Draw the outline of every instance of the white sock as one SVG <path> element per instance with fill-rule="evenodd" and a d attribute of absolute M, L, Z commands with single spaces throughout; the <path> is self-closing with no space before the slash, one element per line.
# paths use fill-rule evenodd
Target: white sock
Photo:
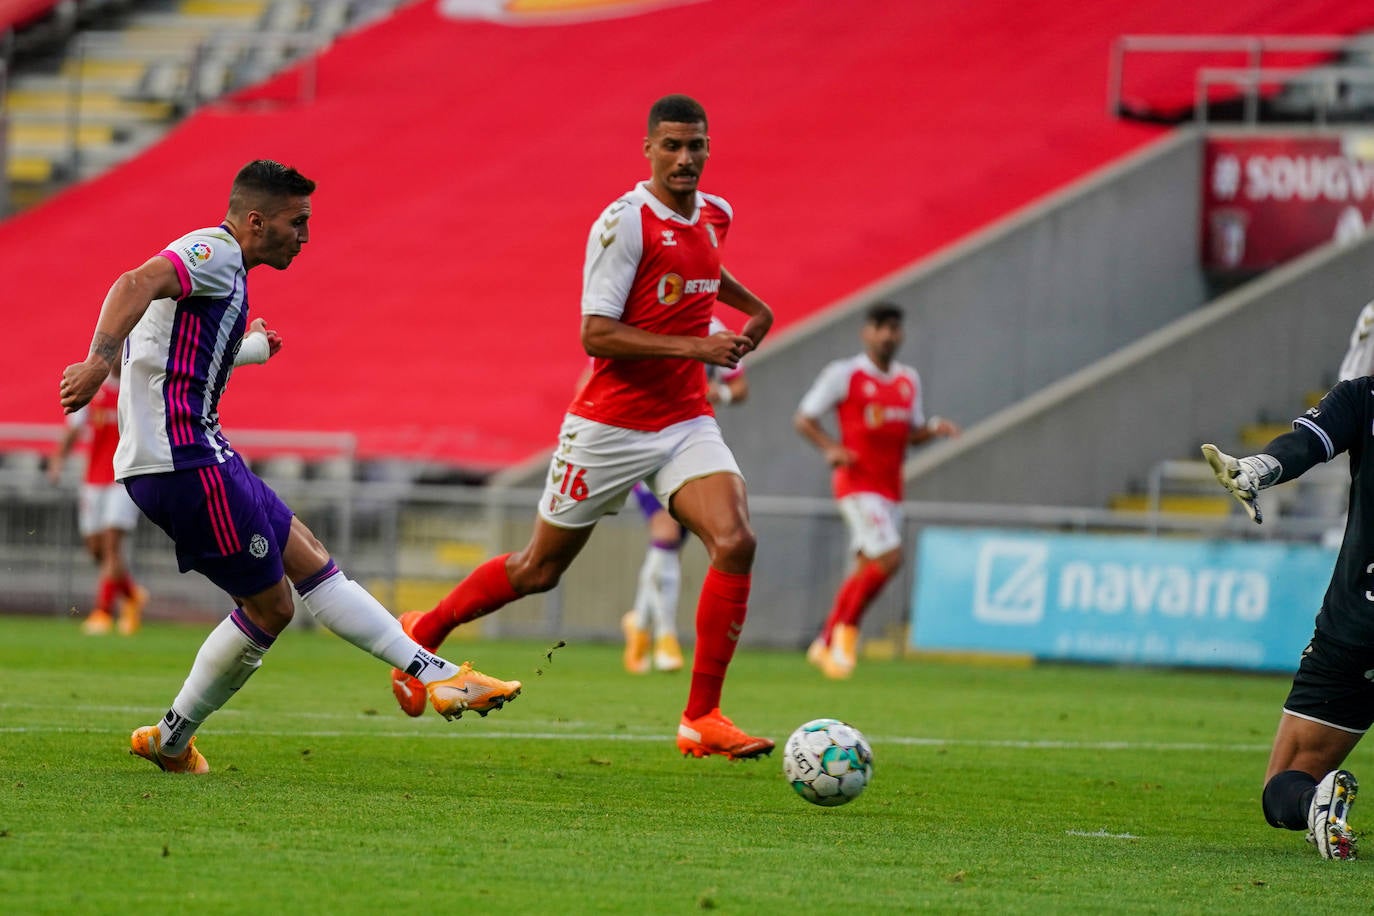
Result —
<path fill-rule="evenodd" d="M 322 625 L 351 643 L 394 667 L 405 671 L 426 684 L 454 676 L 459 667 L 426 650 L 404 633 L 399 621 L 366 590 L 334 567 L 332 572 L 312 576 L 298 587 L 305 607 Z M 332 560 L 326 570 L 333 566 Z"/>
<path fill-rule="evenodd" d="M 236 610 L 213 630 L 202 644 L 182 688 L 159 724 L 160 752 L 167 756 L 177 756 L 184 750 L 194 733 L 210 714 L 222 707 L 258 668 L 274 638 L 249 623 L 241 611 Z"/>
<path fill-rule="evenodd" d="M 649 629 L 651 624 L 656 638 L 668 635 L 676 635 L 676 616 L 680 592 L 681 576 L 679 550 L 650 545 L 641 568 L 635 606 L 640 616 L 636 623 L 643 629 Z"/>

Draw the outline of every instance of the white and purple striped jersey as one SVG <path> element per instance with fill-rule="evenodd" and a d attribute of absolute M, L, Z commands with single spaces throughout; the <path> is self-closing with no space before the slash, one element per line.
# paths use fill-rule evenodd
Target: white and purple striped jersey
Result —
<path fill-rule="evenodd" d="M 222 463 L 234 454 L 220 429 L 218 406 L 247 323 L 246 271 L 240 246 L 227 229 L 222 226 L 195 231 L 171 243 L 159 254 L 171 261 L 181 282 L 181 297 L 154 300 L 126 340 L 123 353 L 123 377 L 117 406 L 121 435 L 114 459 L 116 479 Z"/>

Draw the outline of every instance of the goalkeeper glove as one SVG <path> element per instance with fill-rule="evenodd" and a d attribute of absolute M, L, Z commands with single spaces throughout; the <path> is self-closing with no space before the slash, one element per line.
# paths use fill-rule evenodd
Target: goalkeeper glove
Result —
<path fill-rule="evenodd" d="M 1251 519 L 1258 524 L 1262 524 L 1263 516 L 1257 501 L 1258 491 L 1275 482 L 1281 470 L 1278 462 L 1268 455 L 1249 456 L 1237 459 L 1220 451 L 1215 445 L 1205 444 L 1201 447 L 1204 456 L 1221 485 L 1239 501 Z"/>

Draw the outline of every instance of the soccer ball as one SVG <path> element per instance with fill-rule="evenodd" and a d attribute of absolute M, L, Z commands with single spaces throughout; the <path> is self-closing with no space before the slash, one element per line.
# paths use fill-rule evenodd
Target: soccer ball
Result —
<path fill-rule="evenodd" d="M 872 777 L 873 761 L 871 749 L 863 735 L 854 727 L 835 719 L 823 718 L 808 722 L 796 729 L 786 742 L 783 757 L 783 773 L 798 795 L 814 804 L 828 807 L 846 804 L 861 794 Z"/>

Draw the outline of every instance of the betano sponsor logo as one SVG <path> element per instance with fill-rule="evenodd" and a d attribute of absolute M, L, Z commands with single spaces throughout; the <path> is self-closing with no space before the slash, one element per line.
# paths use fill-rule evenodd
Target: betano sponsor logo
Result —
<path fill-rule="evenodd" d="M 1071 561 L 1053 568 L 1048 545 L 1033 542 L 995 539 L 982 544 L 975 565 L 974 619 L 994 625 L 1031 626 L 1042 622 L 1048 610 L 1063 614 L 1180 618 L 1202 618 L 1257 623 L 1268 614 L 1270 587 L 1268 577 L 1258 571 L 1221 568 L 1194 568 L 1173 564 Z"/>
<path fill-rule="evenodd" d="M 910 424 L 911 412 L 909 408 L 898 405 L 887 405 L 876 403 L 870 403 L 864 406 L 863 414 L 865 426 L 869 428 L 877 428 L 890 423 Z"/>
<path fill-rule="evenodd" d="M 672 305 L 680 301 L 684 295 L 711 294 L 718 292 L 721 282 L 719 278 L 695 279 L 685 280 L 679 275 L 675 273 L 668 273 L 661 278 L 657 285 L 657 295 L 661 304 Z"/>

